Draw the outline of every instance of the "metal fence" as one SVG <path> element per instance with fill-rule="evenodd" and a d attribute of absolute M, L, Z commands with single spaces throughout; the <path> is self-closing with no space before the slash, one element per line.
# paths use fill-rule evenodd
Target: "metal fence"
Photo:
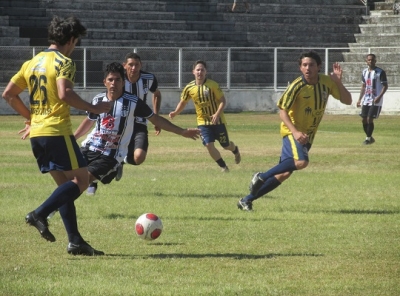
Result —
<path fill-rule="evenodd" d="M 200 59 L 207 62 L 208 76 L 218 82 L 222 88 L 230 89 L 247 88 L 267 88 L 280 89 L 286 87 L 288 82 L 299 76 L 298 58 L 299 54 L 307 49 L 298 47 L 294 48 L 275 47 L 247 48 L 240 47 L 234 48 L 161 48 L 139 47 L 135 48 L 121 47 L 77 47 L 71 57 L 77 63 L 77 73 L 75 83 L 75 88 L 96 88 L 103 87 L 103 70 L 106 64 L 117 61 L 122 63 L 126 54 L 133 51 L 141 56 L 143 70 L 156 74 L 160 88 L 176 88 L 180 89 L 187 83 L 193 79 L 192 70 L 193 62 Z M 39 52 L 45 49 L 45 47 L 0 47 L 0 87 L 4 87 L 24 62 Z M 331 69 L 333 63 L 337 61 L 346 61 L 346 55 L 350 52 L 349 48 L 312 48 L 319 53 L 323 61 L 321 72 L 328 73 Z M 364 55 L 371 52 L 372 48 L 357 48 L 357 54 Z M 359 60 L 360 67 L 366 66 Z"/>

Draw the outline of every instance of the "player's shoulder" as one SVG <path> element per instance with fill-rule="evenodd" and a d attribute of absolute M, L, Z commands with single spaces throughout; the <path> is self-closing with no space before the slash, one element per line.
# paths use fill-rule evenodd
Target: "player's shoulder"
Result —
<path fill-rule="evenodd" d="M 220 85 L 214 80 L 207 78 L 204 84 L 209 85 L 218 85 L 216 86 Z"/>
<path fill-rule="evenodd" d="M 141 70 L 140 73 L 140 78 L 145 79 L 154 79 L 155 77 L 156 76 L 152 73 L 145 71 Z"/>
<path fill-rule="evenodd" d="M 121 98 L 136 102 L 137 102 L 139 98 L 134 94 L 132 94 L 128 92 L 125 91 L 121 97 Z"/>
<path fill-rule="evenodd" d="M 92 102 L 92 104 L 96 104 L 97 102 L 106 101 L 107 99 L 105 90 L 104 92 L 99 93 L 93 97 Z"/>
<path fill-rule="evenodd" d="M 196 82 L 197 81 L 193 80 L 191 81 L 186 85 L 184 89 L 189 89 L 195 86 L 196 86 Z"/>

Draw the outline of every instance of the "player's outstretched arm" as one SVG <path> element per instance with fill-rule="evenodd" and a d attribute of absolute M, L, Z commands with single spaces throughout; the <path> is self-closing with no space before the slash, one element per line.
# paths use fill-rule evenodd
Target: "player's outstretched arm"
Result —
<path fill-rule="evenodd" d="M 171 132 L 184 137 L 193 139 L 194 140 L 198 139 L 200 134 L 200 130 L 196 128 L 190 128 L 184 129 L 172 123 L 168 120 L 156 114 L 152 114 L 154 115 L 147 119 L 154 125 L 159 127 L 166 131 Z"/>
<path fill-rule="evenodd" d="M 60 99 L 69 105 L 77 109 L 87 111 L 95 114 L 99 114 L 110 111 L 111 106 L 111 102 L 99 102 L 98 104 L 94 105 L 82 99 L 78 94 L 74 92 L 72 82 L 66 79 L 58 79 L 57 82 L 58 95 Z"/>

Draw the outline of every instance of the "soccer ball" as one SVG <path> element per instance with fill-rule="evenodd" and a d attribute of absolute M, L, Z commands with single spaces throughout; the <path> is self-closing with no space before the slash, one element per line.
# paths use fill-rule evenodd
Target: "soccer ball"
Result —
<path fill-rule="evenodd" d="M 145 240 L 154 240 L 158 238 L 162 232 L 163 226 L 161 219 L 156 215 L 152 213 L 146 213 L 142 215 L 136 220 L 135 227 L 136 234 L 141 238 Z"/>

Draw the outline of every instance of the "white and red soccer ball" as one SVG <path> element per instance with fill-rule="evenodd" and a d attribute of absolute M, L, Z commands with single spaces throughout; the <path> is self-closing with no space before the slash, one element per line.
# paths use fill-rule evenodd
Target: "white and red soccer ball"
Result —
<path fill-rule="evenodd" d="M 154 240 L 158 238 L 160 236 L 163 229 L 163 225 L 161 219 L 156 215 L 152 213 L 146 213 L 142 215 L 136 220 L 135 227 L 136 234 L 141 238 L 145 240 Z"/>

